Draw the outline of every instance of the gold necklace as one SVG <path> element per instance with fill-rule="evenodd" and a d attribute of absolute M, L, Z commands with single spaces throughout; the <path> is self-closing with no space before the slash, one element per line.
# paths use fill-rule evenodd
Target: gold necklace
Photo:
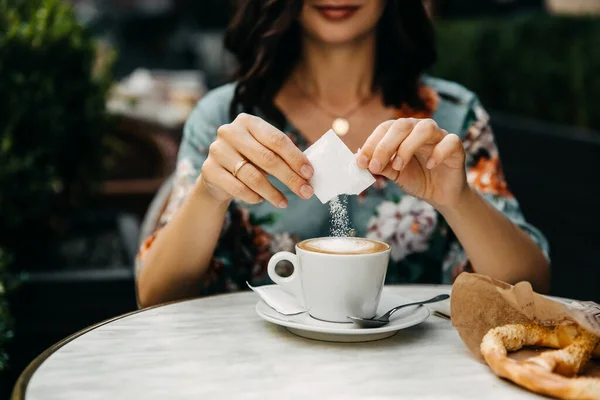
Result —
<path fill-rule="evenodd" d="M 347 112 L 340 115 L 339 113 L 329 111 L 328 109 L 321 104 L 303 89 L 295 78 L 293 82 L 300 92 L 313 106 L 333 119 L 331 127 L 334 132 L 339 136 L 343 136 L 347 134 L 350 128 L 349 117 L 353 114 L 365 104 L 373 97 L 374 93 L 368 95 L 361 99 L 352 107 Z"/>

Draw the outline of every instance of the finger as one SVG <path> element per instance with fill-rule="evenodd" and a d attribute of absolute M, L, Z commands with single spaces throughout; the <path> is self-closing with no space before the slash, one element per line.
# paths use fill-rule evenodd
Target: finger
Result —
<path fill-rule="evenodd" d="M 253 165 L 248 163 L 238 170 L 237 178 L 252 190 L 260 195 L 268 201 L 274 206 L 278 208 L 287 208 L 288 202 L 284 195 L 275 188 L 261 171 Z"/>
<path fill-rule="evenodd" d="M 369 164 L 369 170 L 373 173 L 378 174 L 386 168 L 398 150 L 401 144 L 409 135 L 419 120 L 404 118 L 397 120 L 391 125 L 386 133 L 377 145 L 374 152 L 371 160 Z"/>
<path fill-rule="evenodd" d="M 357 159 L 357 164 L 360 168 L 367 169 L 374 152 L 377 145 L 385 135 L 389 128 L 396 120 L 390 120 L 382 123 L 376 127 L 376 128 L 367 139 L 362 147 L 359 152 Z"/>
<path fill-rule="evenodd" d="M 426 168 L 432 169 L 441 164 L 444 163 L 450 167 L 454 168 L 458 168 L 462 166 L 465 158 L 463 145 L 459 137 L 454 134 L 448 134 L 435 146 L 429 159 L 426 164 Z"/>
<path fill-rule="evenodd" d="M 393 167 L 396 167 L 400 166 L 399 171 L 410 162 L 414 154 L 421 148 L 428 145 L 432 146 L 435 145 L 441 141 L 445 135 L 444 133 L 432 119 L 425 119 L 419 121 L 415 126 L 412 131 L 399 147 L 397 155 L 393 163 Z"/>
<path fill-rule="evenodd" d="M 301 151 L 297 147 L 288 136 L 267 122 L 260 118 L 246 114 L 240 114 L 235 120 L 240 119 L 241 124 L 246 127 L 248 131 L 258 142 L 278 155 L 299 175 L 305 179 L 309 179 L 313 176 L 314 171 L 306 155 Z"/>
<path fill-rule="evenodd" d="M 245 164 L 238 169 L 237 179 L 241 181 L 252 190 L 270 203 L 279 208 L 285 208 L 287 201 L 284 195 L 271 184 L 263 172 L 251 164 Z M 241 154 L 226 142 L 221 140 L 216 140 L 210 147 L 210 153 L 212 158 L 220 165 L 232 174 L 236 167 L 244 158 Z"/>
<path fill-rule="evenodd" d="M 242 126 L 237 124 L 232 124 L 227 127 L 226 131 L 221 133 L 227 143 L 239 152 L 243 156 L 252 162 L 257 167 L 278 179 L 299 196 L 305 199 L 309 198 L 313 195 L 314 191 L 309 182 L 298 174 L 275 152 L 264 146 Z"/>
<path fill-rule="evenodd" d="M 394 169 L 391 164 L 388 164 L 378 175 L 382 176 L 392 181 L 397 183 L 399 186 L 398 180 L 400 173 L 400 171 Z M 402 186 L 399 187 L 402 188 Z"/>
<path fill-rule="evenodd" d="M 226 142 L 218 139 L 210 145 L 209 150 L 209 156 L 218 164 L 224 168 L 232 174 L 236 165 L 240 162 L 243 158 L 239 153 Z"/>
<path fill-rule="evenodd" d="M 249 204 L 257 204 L 263 201 L 262 197 L 252 190 L 239 180 L 237 179 L 228 171 L 225 168 L 209 158 L 204 163 L 202 170 L 202 176 L 204 181 L 208 184 L 219 188 L 223 190 L 233 197 Z"/>

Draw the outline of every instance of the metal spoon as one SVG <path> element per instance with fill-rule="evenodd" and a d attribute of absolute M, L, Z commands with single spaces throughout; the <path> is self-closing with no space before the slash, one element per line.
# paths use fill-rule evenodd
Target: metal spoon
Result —
<path fill-rule="evenodd" d="M 363 328 L 374 328 L 383 326 L 389 323 L 390 316 L 398 310 L 405 307 L 433 303 L 445 300 L 451 297 L 447 294 L 441 294 L 430 299 L 422 301 L 405 304 L 395 307 L 390 310 L 382 316 L 377 318 L 375 317 L 368 319 L 358 317 L 348 316 L 348 318 L 358 325 Z"/>

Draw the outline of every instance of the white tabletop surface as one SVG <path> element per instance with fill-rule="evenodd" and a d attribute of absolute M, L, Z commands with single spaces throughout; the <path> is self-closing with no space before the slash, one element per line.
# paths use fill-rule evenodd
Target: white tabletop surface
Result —
<path fill-rule="evenodd" d="M 181 399 L 481 399 L 522 399 L 541 398 L 493 375 L 487 366 L 476 361 L 468 351 L 449 321 L 433 315 L 422 324 L 401 331 L 393 337 L 375 342 L 347 344 L 314 341 L 295 336 L 285 329 L 262 320 L 254 313 L 258 296 L 250 291 L 181 302 L 147 310 L 98 327 L 69 342 L 49 357 L 33 374 L 25 392 L 25 400 L 134 399 L 152 400 Z M 384 289 L 412 299 L 424 299 L 439 293 L 451 291 L 449 286 L 391 286 Z"/>

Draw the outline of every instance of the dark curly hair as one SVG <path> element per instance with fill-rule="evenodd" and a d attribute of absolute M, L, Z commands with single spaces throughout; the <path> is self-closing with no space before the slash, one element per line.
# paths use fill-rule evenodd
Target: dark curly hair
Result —
<path fill-rule="evenodd" d="M 225 46 L 237 59 L 238 69 L 235 78 L 237 83 L 230 111 L 232 120 L 240 111 L 252 113 L 259 109 L 266 118 L 281 128 L 285 123 L 285 117 L 274 103 L 274 98 L 298 62 L 301 54 L 300 29 L 298 21 L 304 0 L 238 0 L 234 16 L 226 33 Z M 377 43 L 373 89 L 381 89 L 384 105 L 399 107 L 406 104 L 416 109 L 424 109 L 425 105 L 419 95 L 419 80 L 422 73 L 434 64 L 436 58 L 435 37 L 433 25 L 421 0 L 386 0 L 386 6 L 377 28 Z"/>

